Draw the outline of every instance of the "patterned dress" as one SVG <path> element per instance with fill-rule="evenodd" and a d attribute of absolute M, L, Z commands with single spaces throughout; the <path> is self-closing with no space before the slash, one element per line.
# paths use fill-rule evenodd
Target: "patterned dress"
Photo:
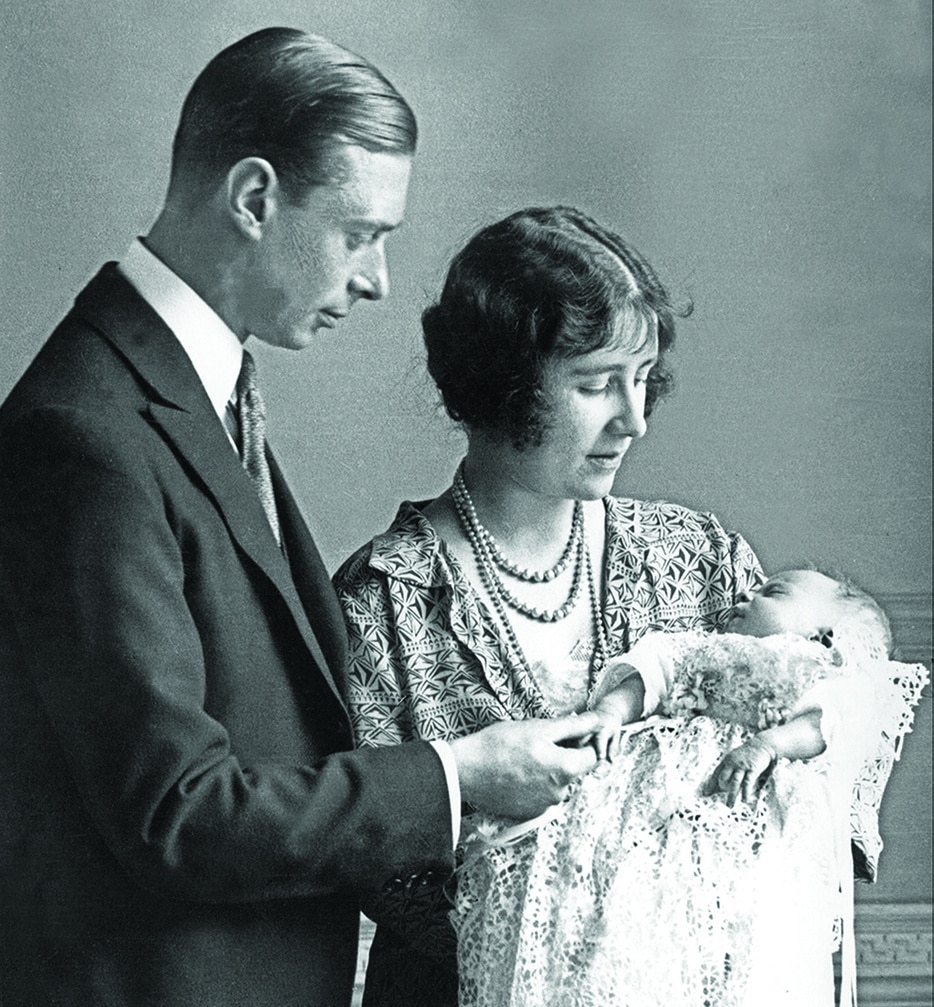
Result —
<path fill-rule="evenodd" d="M 358 745 L 388 745 L 420 738 L 452 740 L 501 720 L 552 716 L 554 711 L 535 680 L 511 660 L 497 623 L 417 505 L 404 503 L 390 529 L 354 554 L 335 575 L 335 584 L 349 627 L 349 663 L 343 687 Z M 714 629 L 720 625 L 738 594 L 762 582 L 758 560 L 742 537 L 724 530 L 716 518 L 670 503 L 607 498 L 603 609 L 610 654 L 623 654 L 648 630 Z M 457 1002 L 455 943 L 447 917 L 454 891 L 426 884 L 401 888 L 397 898 L 364 907 L 379 925 L 370 955 L 365 1003 L 370 1007 L 454 1007 Z"/>
<path fill-rule="evenodd" d="M 835 998 L 831 955 L 841 932 L 845 938 L 844 991 L 853 992 L 852 879 L 848 815 L 853 782 L 883 737 L 896 746 L 908 729 L 927 675 L 924 667 L 904 665 L 858 651 L 858 660 L 794 635 L 763 638 L 693 632 L 646 635 L 626 658 L 643 673 L 647 697 L 660 696 L 659 715 L 631 727 L 617 758 L 584 778 L 568 801 L 536 827 L 524 831 L 507 822 L 477 821 L 458 879 L 455 916 L 462 1007 L 831 1007 Z M 703 796 L 704 784 L 723 756 L 764 725 L 769 712 L 820 709 L 825 752 L 806 762 L 779 761 L 754 804 L 728 807 L 721 796 Z"/>

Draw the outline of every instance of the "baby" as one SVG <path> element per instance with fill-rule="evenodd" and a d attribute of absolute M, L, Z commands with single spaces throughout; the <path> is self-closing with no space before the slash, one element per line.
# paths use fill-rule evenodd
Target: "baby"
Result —
<path fill-rule="evenodd" d="M 872 597 L 846 580 L 836 579 L 814 570 L 800 569 L 775 574 L 755 593 L 741 596 L 726 622 L 725 633 L 760 638 L 790 633 L 832 650 L 836 636 L 845 638 L 850 648 L 862 646 L 866 656 L 888 657 L 893 643 L 887 617 Z M 607 679 L 615 674 L 621 685 L 605 694 L 594 709 L 605 716 L 605 727 L 592 739 L 600 758 L 611 759 L 620 739 L 620 727 L 657 712 L 676 712 L 680 692 L 673 690 L 678 661 L 697 641 L 692 634 L 648 634 L 607 672 Z M 825 748 L 819 709 L 803 709 L 799 703 L 795 716 L 788 716 L 788 710 L 763 705 L 760 720 L 763 729 L 749 736 L 743 743 L 725 755 L 708 782 L 706 793 L 724 792 L 731 806 L 740 794 L 746 802 L 752 802 L 766 775 L 779 758 L 806 759 L 819 755 Z M 694 706 L 690 712 L 701 713 L 707 708 Z"/>
<path fill-rule="evenodd" d="M 467 848 L 452 919 L 457 930 L 461 1003 L 468 1007 L 604 1007 L 759 1007 L 830 1007 L 835 1000 L 831 953 L 844 935 L 844 996 L 855 990 L 849 814 L 855 779 L 876 759 L 886 775 L 926 678 L 925 668 L 890 662 L 891 635 L 885 614 L 871 597 L 846 582 L 809 569 L 780 572 L 735 605 L 722 632 L 648 633 L 625 655 L 606 669 L 602 694 L 595 705 L 604 725 L 592 739 L 602 760 L 555 816 L 529 831 L 481 829 Z"/>

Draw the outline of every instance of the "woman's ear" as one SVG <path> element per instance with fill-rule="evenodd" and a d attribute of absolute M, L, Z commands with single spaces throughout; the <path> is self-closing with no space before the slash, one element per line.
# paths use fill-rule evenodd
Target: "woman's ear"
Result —
<path fill-rule="evenodd" d="M 274 168 L 267 160 L 257 157 L 249 157 L 240 160 L 228 171 L 226 182 L 226 198 L 227 210 L 233 223 L 241 233 L 253 240 L 260 238 L 264 227 L 274 213 L 279 195 L 279 186 L 277 174 Z"/>

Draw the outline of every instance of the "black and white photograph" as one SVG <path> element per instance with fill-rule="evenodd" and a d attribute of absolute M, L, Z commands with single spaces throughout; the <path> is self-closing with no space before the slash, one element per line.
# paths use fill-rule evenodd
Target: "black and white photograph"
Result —
<path fill-rule="evenodd" d="M 178 0 L 11 0 L 0 8 L 0 176 L 7 199 L 0 249 L 4 352 L 0 364 L 0 1006 L 10 1007 L 930 1007 L 932 1003 L 932 4 L 851 0 L 349 0 L 189 3 Z"/>

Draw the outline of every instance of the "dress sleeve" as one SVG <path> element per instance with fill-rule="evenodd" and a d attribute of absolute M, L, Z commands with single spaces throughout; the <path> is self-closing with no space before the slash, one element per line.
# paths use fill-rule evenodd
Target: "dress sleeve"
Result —
<path fill-rule="evenodd" d="M 887 683 L 876 680 L 870 675 L 860 671 L 842 677 L 820 680 L 804 693 L 792 713 L 797 714 L 816 709 L 820 711 L 820 728 L 828 755 L 839 770 L 852 779 L 864 761 L 871 757 L 877 742 L 883 732 L 883 709 L 891 700 Z"/>
<path fill-rule="evenodd" d="M 400 646 L 386 577 L 369 566 L 370 547 L 366 546 L 351 557 L 334 575 L 334 585 L 344 612 L 348 635 L 348 659 L 338 683 L 350 713 L 356 745 L 367 749 L 414 740 L 416 732 L 407 698 L 407 668 Z M 433 871 L 410 878 L 406 882 L 360 897 L 361 910 L 380 927 L 383 941 L 387 941 L 384 930 L 391 932 L 393 947 L 406 949 L 398 968 L 416 968 L 416 963 L 426 961 L 440 968 L 454 954 L 455 938 L 449 920 L 452 879 L 450 873 Z M 455 765 L 438 750 L 447 775 L 453 836 L 457 837 L 460 827 L 459 791 Z"/>
<path fill-rule="evenodd" d="M 388 588 L 385 578 L 371 569 L 368 563 L 370 546 L 360 550 L 345 563 L 334 577 L 334 583 L 345 618 L 348 636 L 348 659 L 338 683 L 349 711 L 356 745 L 360 747 L 374 747 L 397 744 L 414 739 L 414 731 L 406 700 L 404 660 L 399 652 Z"/>

